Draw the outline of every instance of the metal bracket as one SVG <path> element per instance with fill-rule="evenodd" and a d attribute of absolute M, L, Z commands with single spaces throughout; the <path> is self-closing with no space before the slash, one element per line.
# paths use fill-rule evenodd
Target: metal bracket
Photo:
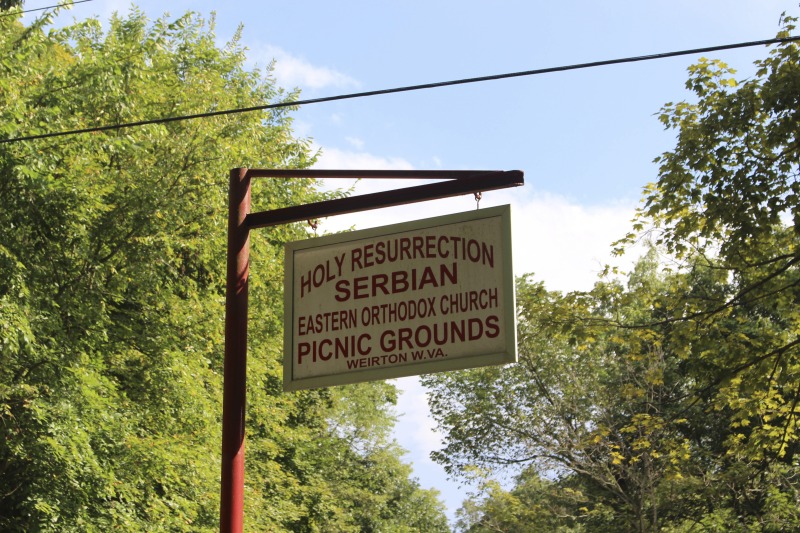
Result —
<path fill-rule="evenodd" d="M 244 224 L 250 229 L 362 211 L 419 202 L 524 185 L 523 172 L 518 170 L 504 171 L 352 171 L 326 170 L 288 170 L 246 169 L 249 178 L 326 178 L 391 179 L 420 179 L 445 180 L 440 182 L 336 199 L 248 214 Z"/>
<path fill-rule="evenodd" d="M 278 170 L 237 168 L 230 171 L 226 295 L 222 449 L 220 507 L 220 532 L 241 533 L 243 527 L 245 422 L 249 255 L 249 229 L 315 219 L 336 215 L 523 185 L 523 173 L 519 171 L 349 171 L 323 170 Z M 278 178 L 419 179 L 445 180 L 440 182 L 283 208 L 264 212 L 250 213 L 251 178 Z"/>

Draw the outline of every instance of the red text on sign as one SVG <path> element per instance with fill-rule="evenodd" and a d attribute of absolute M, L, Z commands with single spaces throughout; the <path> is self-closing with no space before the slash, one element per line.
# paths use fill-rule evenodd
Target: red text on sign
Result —
<path fill-rule="evenodd" d="M 369 344 L 371 336 L 365 333 L 360 335 L 352 335 L 340 338 L 332 339 L 324 339 L 319 341 L 301 342 L 297 346 L 298 364 L 344 358 L 368 355 L 372 348 Z"/>
<path fill-rule="evenodd" d="M 387 330 L 382 333 L 380 339 L 380 346 L 383 351 L 390 352 L 405 350 L 411 350 L 415 348 L 424 348 L 430 345 L 442 346 L 451 343 L 458 342 L 475 341 L 485 336 L 489 338 L 495 338 L 500 334 L 499 317 L 495 315 L 490 315 L 484 320 L 477 318 L 463 319 L 429 325 L 425 324 L 412 328 L 400 328 L 396 330 Z"/>
<path fill-rule="evenodd" d="M 429 266 L 421 270 L 413 268 L 409 270 L 400 270 L 385 274 L 381 273 L 368 276 L 357 277 L 352 280 L 345 279 L 339 280 L 336 284 L 336 294 L 335 299 L 341 303 L 353 299 L 360 299 L 372 297 L 379 295 L 386 295 L 439 287 L 448 284 L 457 284 L 458 274 L 458 263 L 453 263 L 449 268 L 446 264 L 439 265 L 438 277 L 433 268 Z"/>

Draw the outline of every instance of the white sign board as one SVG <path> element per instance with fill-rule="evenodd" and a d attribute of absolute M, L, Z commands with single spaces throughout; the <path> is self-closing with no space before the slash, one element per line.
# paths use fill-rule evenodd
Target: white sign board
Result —
<path fill-rule="evenodd" d="M 512 269 L 510 205 L 317 238 L 286 244 L 285 289 L 284 389 L 295 390 L 461 369 L 516 361 L 516 335 L 514 281 Z"/>

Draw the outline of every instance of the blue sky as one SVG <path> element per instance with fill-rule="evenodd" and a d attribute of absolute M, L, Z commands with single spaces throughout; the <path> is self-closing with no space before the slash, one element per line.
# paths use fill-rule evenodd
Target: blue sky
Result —
<path fill-rule="evenodd" d="M 686 68 L 699 58 L 699 55 L 305 106 L 294 115 L 296 134 L 310 137 L 321 152 L 320 168 L 439 169 L 520 169 L 526 174 L 524 189 L 487 193 L 480 206 L 511 204 L 514 218 L 514 273 L 533 272 L 555 290 L 587 289 L 608 260 L 609 243 L 625 234 L 644 185 L 657 179 L 657 168 L 651 161 L 674 144 L 674 132 L 664 131 L 655 115 L 666 102 L 686 99 Z M 358 1 L 239 1 L 175 0 L 168 3 L 147 0 L 136 3 L 153 19 L 168 9 L 175 17 L 190 9 L 206 15 L 216 11 L 218 38 L 225 43 L 241 23 L 250 65 L 263 67 L 276 58 L 275 77 L 282 86 L 302 89 L 301 98 L 311 98 L 772 38 L 778 30 L 779 14 L 800 15 L 797 0 L 750 0 L 550 1 L 409 0 L 392 2 Z M 427 458 L 440 441 L 429 418 L 423 390 L 414 378 L 397 381 L 405 391 L 397 408 L 400 419 L 396 435 L 423 486 L 440 489 L 452 518 L 465 492 Z M 476 208 L 471 196 L 330 219 L 319 230 L 330 231 L 352 226 L 361 228 Z M 105 20 L 114 11 L 126 12 L 131 3 L 114 0 L 93 0 L 60 15 L 61 22 L 96 15 Z M 752 61 L 767 54 L 763 47 L 709 54 L 738 69 L 742 79 L 752 73 Z M 394 188 L 395 183 L 361 182 L 356 192 Z M 27 9 L 54 3 L 27 1 Z"/>

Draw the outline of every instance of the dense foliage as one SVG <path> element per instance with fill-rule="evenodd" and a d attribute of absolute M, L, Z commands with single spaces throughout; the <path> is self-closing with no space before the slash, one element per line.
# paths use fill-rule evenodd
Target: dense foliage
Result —
<path fill-rule="evenodd" d="M 0 143 L 0 531 L 212 531 L 217 528 L 228 169 L 233 167 L 304 168 L 314 161 L 307 141 L 293 137 L 287 109 L 29 141 Z M 251 336 L 249 363 L 246 528 L 256 531 L 447 531 L 443 509 L 434 492 L 421 490 L 389 436 L 396 391 L 392 385 L 375 384 L 292 394 L 281 393 L 282 243 L 307 236 L 301 225 L 262 230 L 252 239 Z M 244 52 L 236 38 L 224 47 L 217 46 L 212 24 L 193 14 L 151 22 L 136 9 L 126 16 L 115 16 L 105 27 L 91 19 L 60 29 L 48 29 L 52 12 L 24 27 L 15 16 L 0 16 L 0 139 L 256 105 L 295 98 L 277 88 L 269 76 L 244 69 Z M 255 183 L 253 203 L 259 210 L 320 199 L 312 180 L 266 181 Z"/>
<path fill-rule="evenodd" d="M 797 531 L 800 527 L 800 246 L 800 48 L 793 42 L 774 47 L 750 80 L 735 81 L 732 70 L 719 61 L 702 60 L 690 68 L 688 86 L 696 100 L 666 105 L 659 118 L 678 133 L 675 148 L 658 158 L 659 179 L 648 187 L 632 233 L 619 244 L 621 248 L 646 234 L 653 248 L 624 279 L 607 277 L 588 293 L 556 294 L 528 277 L 518 282 L 519 349 L 521 362 L 513 366 L 429 377 L 434 415 L 447 436 L 445 448 L 436 456 L 453 474 L 516 464 L 519 477 L 510 492 L 490 483 L 461 509 L 460 527 L 466 531 L 527 531 L 537 522 L 547 531 Z M 781 36 L 789 36 L 795 20 L 786 18 Z"/>

